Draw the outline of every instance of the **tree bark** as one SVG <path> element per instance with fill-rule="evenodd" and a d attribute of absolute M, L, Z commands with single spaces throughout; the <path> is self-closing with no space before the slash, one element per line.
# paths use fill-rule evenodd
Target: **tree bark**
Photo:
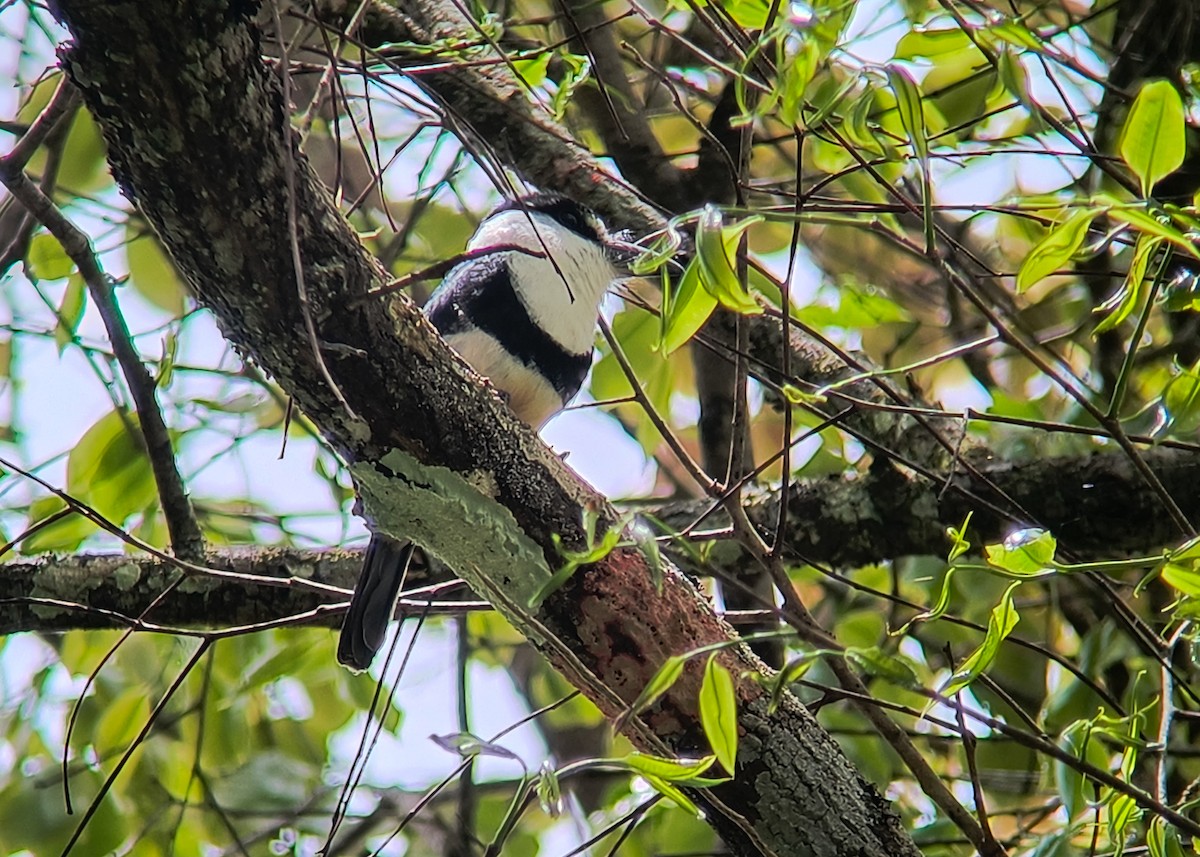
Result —
<path fill-rule="evenodd" d="M 645 556 L 630 548 L 618 548 L 535 608 L 531 598 L 561 562 L 554 535 L 571 551 L 584 548 L 583 509 L 595 509 L 608 527 L 618 518 L 605 501 L 585 486 L 452 354 L 408 299 L 362 300 L 389 277 L 366 253 L 295 144 L 277 76 L 263 64 L 249 4 L 194 1 L 182 12 L 175 3 L 68 0 L 58 7 L 75 40 L 62 59 L 104 130 L 116 179 L 155 228 L 196 293 L 244 355 L 271 372 L 348 460 L 368 510 L 381 529 L 398 537 L 412 537 L 455 569 L 530 638 L 564 674 L 611 716 L 625 709 L 668 656 L 736 638 L 684 577 L 668 569 L 660 592 Z M 717 830 L 737 853 L 900 856 L 919 853 L 888 805 L 854 769 L 808 711 L 791 699 L 769 714 L 764 691 L 744 674 L 760 666 L 741 646 L 719 656 L 736 680 L 741 748 L 733 781 L 696 794 Z M 653 752 L 691 756 L 708 749 L 697 714 L 701 664 L 694 662 L 658 704 L 626 726 L 634 744 Z"/>

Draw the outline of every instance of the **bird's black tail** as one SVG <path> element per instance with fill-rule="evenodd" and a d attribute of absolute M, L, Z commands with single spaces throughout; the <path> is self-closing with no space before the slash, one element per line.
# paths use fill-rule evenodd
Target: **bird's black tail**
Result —
<path fill-rule="evenodd" d="M 337 657 L 340 662 L 355 671 L 366 670 L 385 640 L 387 625 L 391 619 L 399 592 L 405 578 L 414 550 L 413 542 L 400 542 L 380 534 L 373 534 L 365 553 L 363 566 L 341 629 Z"/>

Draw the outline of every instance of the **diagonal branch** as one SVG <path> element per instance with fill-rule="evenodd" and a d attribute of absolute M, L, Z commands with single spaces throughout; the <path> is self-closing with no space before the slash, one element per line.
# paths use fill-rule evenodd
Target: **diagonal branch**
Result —
<path fill-rule="evenodd" d="M 806 710 L 790 697 L 772 713 L 765 690 L 746 675 L 761 668 L 685 577 L 668 570 L 659 591 L 647 557 L 631 547 L 616 549 L 535 608 L 533 597 L 560 563 L 558 541 L 573 551 L 587 548 L 582 512 L 595 509 L 607 528 L 618 518 L 606 501 L 587 488 L 450 351 L 411 303 L 401 296 L 355 304 L 355 299 L 390 280 L 336 209 L 308 162 L 277 132 L 283 107 L 277 78 L 263 67 L 256 31 L 235 5 L 208 0 L 179 15 L 171 3 L 68 0 L 58 5 L 76 40 L 63 59 L 103 129 L 117 178 L 156 229 L 190 283 L 237 347 L 273 374 L 348 461 L 366 506 L 383 531 L 412 538 L 449 564 L 523 632 L 565 675 L 612 717 L 625 710 L 668 657 L 709 643 L 728 646 L 719 657 L 735 677 L 743 739 L 734 780 L 698 794 L 721 835 L 736 853 L 800 853 L 815 842 L 832 843 L 827 853 L 903 857 L 918 853 L 896 817 Z M 632 742 L 657 754 L 688 755 L 707 745 L 697 709 L 702 667 L 695 663 L 651 710 L 626 722 Z M 329 353 L 328 372 L 361 422 L 348 419 L 304 342 L 305 326 L 291 267 L 293 234 L 297 242 L 316 336 Z M 415 4 L 432 33 L 452 25 L 453 8 Z M 604 176 L 581 167 L 573 181 L 591 180 L 596 197 Z M 294 163 L 294 230 L 285 170 Z"/>

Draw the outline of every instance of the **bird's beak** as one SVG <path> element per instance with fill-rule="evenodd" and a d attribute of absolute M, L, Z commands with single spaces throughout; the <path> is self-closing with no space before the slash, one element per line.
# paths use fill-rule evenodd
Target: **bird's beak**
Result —
<path fill-rule="evenodd" d="M 643 252 L 644 248 L 626 240 L 627 233 L 621 233 L 609 237 L 604 246 L 606 255 L 610 263 L 624 276 L 633 276 L 630 267 L 635 259 Z"/>

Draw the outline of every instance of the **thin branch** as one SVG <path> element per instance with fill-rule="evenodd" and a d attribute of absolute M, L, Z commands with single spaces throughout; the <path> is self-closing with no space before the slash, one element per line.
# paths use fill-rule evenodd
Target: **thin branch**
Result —
<path fill-rule="evenodd" d="M 174 553 L 182 559 L 193 560 L 204 552 L 204 539 L 177 466 L 169 434 L 156 398 L 154 381 L 133 344 L 131 335 L 115 299 L 112 281 L 103 271 L 88 239 L 28 177 L 10 156 L 0 159 L 0 181 L 57 240 L 78 268 L 101 317 L 133 398 Z"/>

